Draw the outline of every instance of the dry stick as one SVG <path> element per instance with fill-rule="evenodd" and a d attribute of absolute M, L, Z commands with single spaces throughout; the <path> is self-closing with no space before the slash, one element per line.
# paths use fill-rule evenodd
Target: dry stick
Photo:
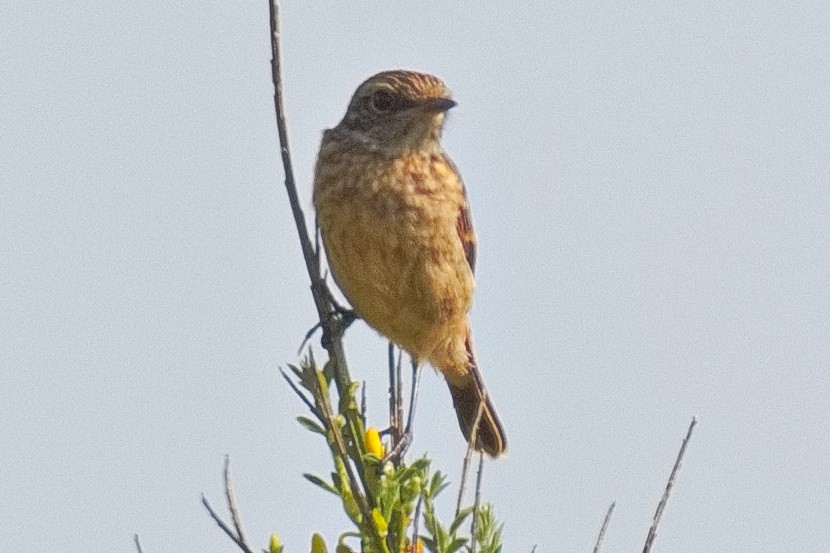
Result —
<path fill-rule="evenodd" d="M 269 0 L 269 4 L 272 56 L 272 79 L 275 90 L 274 99 L 281 155 L 285 176 L 285 184 L 311 284 L 312 293 L 324 333 L 328 337 L 327 348 L 330 359 L 335 365 L 335 378 L 340 398 L 349 394 L 351 380 L 349 375 L 342 343 L 340 330 L 335 323 L 332 313 L 331 294 L 320 274 L 319 251 L 315 251 L 310 241 L 304 215 L 298 199 L 290 155 L 285 114 L 281 67 L 279 6 L 277 0 Z M 335 432 L 337 444 L 346 464 L 352 490 L 364 516 L 368 517 L 369 513 L 365 503 L 365 497 L 359 491 L 358 482 L 350 469 L 345 447 L 339 432 Z"/>
<path fill-rule="evenodd" d="M 253 550 L 244 542 L 237 537 L 234 532 L 216 513 L 211 506 L 203 493 L 201 499 L 203 504 L 211 517 L 217 524 L 244 553 L 253 553 Z"/>
<path fill-rule="evenodd" d="M 351 382 L 341 338 L 341 330 L 333 315 L 332 296 L 320 272 L 319 244 L 316 252 L 310 240 L 304 214 L 298 198 L 290 154 L 284 104 L 284 97 L 281 68 L 280 25 L 278 0 L 269 0 L 269 7 L 272 56 L 272 81 L 275 89 L 274 101 L 282 162 L 285 174 L 285 187 L 288 195 L 311 285 L 312 293 L 324 334 L 328 337 L 327 348 L 330 360 L 335 364 L 335 379 L 339 395 L 342 399 L 348 394 Z M 339 452 L 344 458 L 351 487 L 363 515 L 370 522 L 370 514 L 365 503 L 365 496 L 360 492 L 358 482 L 351 469 L 343 439 L 339 432 L 334 432 L 335 439 Z"/>
<path fill-rule="evenodd" d="M 284 370 L 281 367 L 280 370 L 281 374 L 285 380 L 292 389 L 298 396 L 306 405 L 313 414 L 322 422 L 322 415 L 319 409 L 313 404 L 290 378 Z"/>
<path fill-rule="evenodd" d="M 366 426 L 366 414 L 367 410 L 366 389 L 366 382 L 367 381 L 363 380 L 361 386 L 361 399 L 360 416 L 362 424 L 365 429 Z"/>
<path fill-rule="evenodd" d="M 649 553 L 656 537 L 658 526 L 672 489 L 674 485 L 679 468 L 685 454 L 686 449 L 692 434 L 693 430 L 697 423 L 697 419 L 693 417 L 685 437 L 683 441 L 663 494 L 656 511 L 643 548 L 643 553 Z"/>
<path fill-rule="evenodd" d="M 403 413 L 403 391 L 401 371 L 402 350 L 398 349 L 397 359 L 395 362 L 394 345 L 390 341 L 388 350 L 389 378 L 390 383 L 389 390 L 389 416 L 390 422 L 389 433 L 391 437 L 391 448 L 385 458 L 391 461 L 396 468 L 402 464 L 404 455 L 410 445 L 414 413 L 418 392 L 419 366 L 413 362 L 413 377 L 410 395 L 409 411 L 405 425 Z"/>
<path fill-rule="evenodd" d="M 134 536 L 134 540 L 137 551 L 137 553 L 143 553 L 139 540 L 139 538 L 138 534 L 135 534 Z"/>
<path fill-rule="evenodd" d="M 480 505 L 481 497 L 481 488 L 484 460 L 484 455 L 480 452 L 479 464 L 476 481 L 475 497 L 471 525 L 471 545 L 470 549 L 471 553 L 475 553 L 476 549 L 476 535 L 477 517 Z"/>
<path fill-rule="evenodd" d="M 404 430 L 403 405 L 402 365 L 402 351 L 399 347 L 395 368 L 395 382 L 396 390 L 395 392 L 397 400 L 396 405 L 396 412 L 397 430 L 395 447 L 397 447 L 403 438 Z"/>
<path fill-rule="evenodd" d="M 391 445 L 393 450 L 396 446 L 400 436 L 400 430 L 401 420 L 398 416 L 401 398 L 398 392 L 398 386 L 396 381 L 394 345 L 390 340 L 388 347 L 388 359 L 389 381 L 389 407 L 390 425 Z"/>
<path fill-rule="evenodd" d="M 230 512 L 232 521 L 236 530 L 237 535 L 242 543 L 248 543 L 243 529 L 233 488 L 230 480 L 229 465 L 229 457 L 226 453 L 224 470 L 225 492 L 229 510 Z"/>
<path fill-rule="evenodd" d="M 340 428 L 335 424 L 328 398 L 323 391 L 319 379 L 316 380 L 317 388 L 318 407 L 323 415 L 324 424 L 334 440 L 337 450 L 348 476 L 351 493 L 357 503 L 365 522 L 370 525 L 374 525 L 367 499 L 362 492 L 360 484 L 362 480 L 358 481 L 358 477 L 354 472 L 354 468 L 349 458 L 346 445 Z"/>
<path fill-rule="evenodd" d="M 235 531 L 228 526 L 217 514 L 213 509 L 204 495 L 202 494 L 202 502 L 210 515 L 218 525 L 244 553 L 253 553 L 252 547 L 248 544 L 242 526 L 235 498 L 235 493 L 230 481 L 229 470 L 229 457 L 227 454 L 225 460 L 224 474 L 225 492 L 228 505 Z"/>
<path fill-rule="evenodd" d="M 421 508 L 422 507 L 423 495 L 419 493 L 418 499 L 415 510 L 413 520 L 413 527 L 412 538 L 411 542 L 413 546 L 413 550 L 417 552 L 417 544 L 419 537 L 419 524 Z"/>
<path fill-rule="evenodd" d="M 456 510 L 455 515 L 457 517 L 461 509 L 461 505 L 466 484 L 468 470 L 474 444 L 477 438 L 477 433 L 484 406 L 484 400 L 482 399 L 479 404 L 479 406 L 471 433 L 468 441 L 468 445 L 462 467 L 461 480 L 458 493 Z"/>
<path fill-rule="evenodd" d="M 311 283 L 311 288 L 321 325 L 327 338 L 327 348 L 330 358 L 336 365 L 336 378 L 338 391 L 342 398 L 348 391 L 350 380 L 340 333 L 332 314 L 331 295 L 320 272 L 319 245 L 316 251 L 310 240 L 304 214 L 299 202 L 290 155 L 284 104 L 284 97 L 281 68 L 280 27 L 278 0 L 269 0 L 269 5 L 272 57 L 272 79 L 275 90 L 274 98 L 281 157 L 285 175 L 285 186 L 297 229 L 303 255 Z"/>
<path fill-rule="evenodd" d="M 608 509 L 603 522 L 595 545 L 592 553 L 599 553 L 602 543 L 604 539 L 607 528 L 609 524 L 610 519 L 615 508 L 615 502 L 612 502 Z"/>

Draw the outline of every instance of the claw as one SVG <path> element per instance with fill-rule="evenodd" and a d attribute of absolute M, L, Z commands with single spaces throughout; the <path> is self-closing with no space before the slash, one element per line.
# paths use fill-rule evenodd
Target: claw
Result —
<path fill-rule="evenodd" d="M 345 308 L 333 302 L 333 314 L 338 318 L 336 330 L 341 336 L 350 325 L 360 318 L 354 310 Z M 323 326 L 319 322 L 307 331 L 298 350 L 299 355 L 305 346 L 314 334 Z M 324 332 L 321 341 L 321 346 L 326 350 L 332 345 Z"/>

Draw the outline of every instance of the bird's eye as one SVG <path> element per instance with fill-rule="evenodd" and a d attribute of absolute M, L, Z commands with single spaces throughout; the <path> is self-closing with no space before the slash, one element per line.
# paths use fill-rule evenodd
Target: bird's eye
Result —
<path fill-rule="evenodd" d="M 393 95 L 388 90 L 377 90 L 372 96 L 371 103 L 373 108 L 380 113 L 386 113 L 392 110 L 394 103 Z"/>

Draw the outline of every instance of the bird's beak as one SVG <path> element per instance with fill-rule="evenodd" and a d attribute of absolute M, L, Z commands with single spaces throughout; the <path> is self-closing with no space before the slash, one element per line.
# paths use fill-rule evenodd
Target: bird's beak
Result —
<path fill-rule="evenodd" d="M 441 97 L 437 98 L 431 98 L 423 101 L 420 106 L 424 111 L 437 113 L 440 112 L 445 112 L 457 105 L 455 101 L 449 98 L 444 98 Z"/>

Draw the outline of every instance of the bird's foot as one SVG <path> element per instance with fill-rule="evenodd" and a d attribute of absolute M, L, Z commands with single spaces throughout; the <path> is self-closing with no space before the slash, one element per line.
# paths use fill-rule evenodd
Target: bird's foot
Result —
<path fill-rule="evenodd" d="M 360 318 L 354 310 L 343 307 L 336 303 L 333 303 L 333 310 L 331 315 L 334 328 L 332 330 L 340 336 L 342 336 L 346 329 L 354 322 Z M 323 326 L 318 322 L 306 332 L 298 351 L 299 354 L 314 334 Z M 331 343 L 324 331 L 321 340 L 321 346 L 325 349 L 329 349 Z"/>

